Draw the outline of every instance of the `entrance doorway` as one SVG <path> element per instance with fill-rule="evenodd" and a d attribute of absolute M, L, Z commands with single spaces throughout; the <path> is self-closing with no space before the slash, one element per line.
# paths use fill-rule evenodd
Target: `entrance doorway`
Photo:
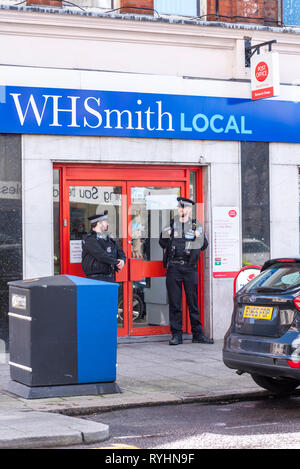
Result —
<path fill-rule="evenodd" d="M 124 268 L 116 276 L 116 280 L 119 284 L 118 313 L 118 336 L 150 335 L 169 333 L 168 297 L 164 278 L 166 273 L 162 263 L 163 251 L 159 245 L 159 236 L 163 227 L 168 225 L 177 212 L 177 196 L 191 197 L 198 202 L 197 219 L 202 218 L 202 183 L 201 170 L 192 168 L 158 167 L 136 167 L 104 165 L 54 165 L 54 175 L 56 179 L 54 205 L 54 231 L 56 267 L 55 273 L 84 276 L 81 266 L 81 258 L 82 240 L 90 229 L 88 216 L 108 210 L 109 219 L 109 231 L 114 239 L 121 245 L 126 255 L 127 261 Z M 190 332 L 190 327 L 184 298 L 183 303 L 183 324 L 184 332 Z M 199 298 L 203 299 L 203 282 L 199 281 Z M 203 317 L 202 300 L 199 306 Z"/>

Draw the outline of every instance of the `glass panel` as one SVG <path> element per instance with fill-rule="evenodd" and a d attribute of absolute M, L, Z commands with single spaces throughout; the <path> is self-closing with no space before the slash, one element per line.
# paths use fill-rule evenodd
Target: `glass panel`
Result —
<path fill-rule="evenodd" d="M 130 209 L 131 219 L 130 234 L 132 238 L 132 258 L 150 261 L 162 260 L 162 250 L 158 244 L 160 233 L 163 227 L 170 223 L 170 219 L 174 217 L 174 211 L 177 207 L 177 198 L 180 194 L 180 188 L 176 187 L 131 187 L 131 205 Z"/>
<path fill-rule="evenodd" d="M 159 238 L 162 228 L 170 223 L 171 218 L 173 218 L 177 209 L 177 198 L 180 194 L 180 187 L 131 187 L 131 205 L 130 209 L 131 219 L 130 234 L 132 238 L 132 258 L 139 259 L 146 261 L 162 261 L 163 255 L 163 251 L 159 245 Z M 168 303 L 166 287 L 164 278 L 152 277 L 154 278 L 144 278 L 143 280 L 132 282 L 133 310 L 133 327 L 158 326 L 166 326 L 169 324 L 168 311 Z"/>
<path fill-rule="evenodd" d="M 54 169 L 53 174 L 53 213 L 54 247 L 54 275 L 58 275 L 61 274 L 61 270 L 60 247 L 60 169 Z"/>
<path fill-rule="evenodd" d="M 124 307 L 123 288 L 123 283 L 119 283 L 118 296 L 118 327 L 121 328 L 124 326 Z"/>
<path fill-rule="evenodd" d="M 183 15 L 186 16 L 197 16 L 197 8 L 198 0 L 184 0 L 186 1 L 178 0 L 154 0 L 154 9 L 163 14 Z"/>
<path fill-rule="evenodd" d="M 196 189 L 197 191 L 196 182 L 196 172 L 191 171 L 190 174 L 190 199 L 194 201 L 196 201 Z"/>
<path fill-rule="evenodd" d="M 283 22 L 284 25 L 295 26 L 299 26 L 300 24 L 300 0 L 283 0 L 282 4 Z"/>
<path fill-rule="evenodd" d="M 0 136 L 0 260 L 1 258 L 0 267 L 0 353 L 8 344 L 8 301 L 9 295 L 7 282 L 14 280 L 22 279 L 22 208 L 21 167 L 21 135 L 6 135 L 4 134 Z"/>
<path fill-rule="evenodd" d="M 140 281 L 134 281 L 132 286 L 133 300 L 132 311 L 133 309 L 133 327 L 158 326 L 169 326 L 169 310 L 168 297 L 165 282 L 165 277 L 153 277 L 151 278 L 144 278 Z"/>
<path fill-rule="evenodd" d="M 279 263 L 272 265 L 252 280 L 245 288 L 245 292 L 250 292 L 256 288 L 258 292 L 260 288 L 261 291 L 274 290 L 284 291 L 295 287 L 299 287 L 300 283 L 300 267 L 298 263 Z"/>
<path fill-rule="evenodd" d="M 243 266 L 248 265 L 258 265 L 262 266 L 266 260 L 270 259 L 270 213 L 269 190 L 269 147 L 268 143 L 262 142 L 241 142 L 241 167 L 242 189 L 242 252 Z"/>
<path fill-rule="evenodd" d="M 98 213 L 102 213 L 106 210 L 108 211 L 109 221 L 109 231 L 112 237 L 116 240 L 122 241 L 122 219 L 121 202 L 122 198 L 121 193 L 122 192 L 121 187 L 79 186 L 72 186 L 69 191 L 70 205 L 70 240 L 82 240 L 84 235 L 86 235 L 90 228 L 90 224 L 88 217 Z"/>
<path fill-rule="evenodd" d="M 90 229 L 90 224 L 88 217 L 95 214 L 102 213 L 107 209 L 109 218 L 109 232 L 121 247 L 122 245 L 122 188 L 118 186 L 71 186 L 69 191 L 70 207 L 70 264 L 81 263 L 82 240 Z M 118 327 L 123 327 L 124 319 L 123 317 L 123 288 L 119 287 L 119 308 L 122 312 L 119 312 Z"/>

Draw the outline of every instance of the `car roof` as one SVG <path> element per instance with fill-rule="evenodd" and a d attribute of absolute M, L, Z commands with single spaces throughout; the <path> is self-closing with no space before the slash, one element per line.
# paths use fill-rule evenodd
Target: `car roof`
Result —
<path fill-rule="evenodd" d="M 271 259 L 265 262 L 261 270 L 262 271 L 274 264 L 279 263 L 300 263 L 300 257 L 287 257 L 283 258 L 277 258 Z"/>

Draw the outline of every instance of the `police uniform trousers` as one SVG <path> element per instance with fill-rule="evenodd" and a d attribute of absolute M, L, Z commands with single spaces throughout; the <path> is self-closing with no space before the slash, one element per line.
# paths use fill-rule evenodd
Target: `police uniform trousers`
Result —
<path fill-rule="evenodd" d="M 166 277 L 166 283 L 169 300 L 169 314 L 170 326 L 172 334 L 182 335 L 182 284 L 183 284 L 189 311 L 192 333 L 195 335 L 202 334 L 202 326 L 199 317 L 200 315 L 198 305 L 198 285 L 199 281 L 198 276 L 197 267 L 187 264 L 181 265 L 170 262 L 168 266 Z"/>

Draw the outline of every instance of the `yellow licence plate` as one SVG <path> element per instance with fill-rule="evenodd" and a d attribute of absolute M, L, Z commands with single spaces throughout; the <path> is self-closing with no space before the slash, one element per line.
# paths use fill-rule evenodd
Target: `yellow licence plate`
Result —
<path fill-rule="evenodd" d="M 273 307 L 254 306 L 246 305 L 244 311 L 243 317 L 246 318 L 263 319 L 268 320 L 272 319 Z"/>

